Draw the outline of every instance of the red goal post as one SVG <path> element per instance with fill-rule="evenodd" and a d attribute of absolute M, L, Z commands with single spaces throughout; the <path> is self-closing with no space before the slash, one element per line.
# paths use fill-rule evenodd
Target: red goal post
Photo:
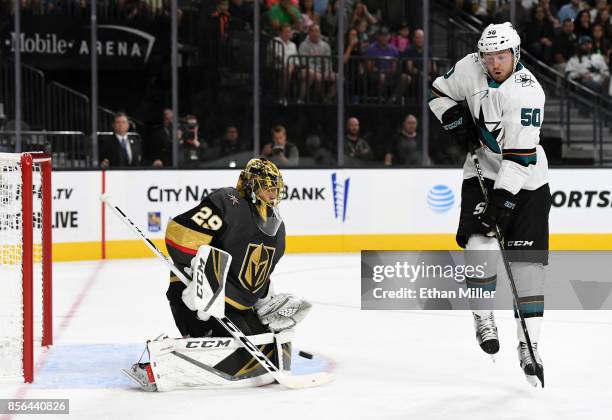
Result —
<path fill-rule="evenodd" d="M 7 329 L 0 333 L 0 359 L 0 378 L 23 376 L 24 382 L 32 382 L 34 378 L 34 342 L 40 340 L 42 346 L 52 345 L 52 192 L 51 181 L 52 163 L 49 155 L 42 153 L 0 153 L 0 281 L 2 288 L 6 291 L 4 300 L 0 300 L 2 307 L 0 314 Z"/>

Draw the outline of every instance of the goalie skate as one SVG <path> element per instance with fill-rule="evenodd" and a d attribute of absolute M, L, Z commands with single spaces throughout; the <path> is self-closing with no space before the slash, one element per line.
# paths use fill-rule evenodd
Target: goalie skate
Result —
<path fill-rule="evenodd" d="M 155 383 L 154 376 L 149 363 L 136 363 L 129 369 L 122 369 L 122 372 L 125 374 L 137 384 L 145 391 L 153 392 L 157 390 L 157 386 Z"/>
<path fill-rule="evenodd" d="M 490 355 L 493 360 L 495 360 L 494 356 L 499 350 L 499 344 L 498 333 L 494 317 L 493 312 L 489 312 L 487 316 L 481 316 L 473 312 L 474 322 L 474 326 L 477 340 L 479 345 L 484 352 Z"/>
<path fill-rule="evenodd" d="M 537 387 L 538 385 L 538 373 L 543 379 L 543 365 L 537 350 L 537 343 L 532 343 L 532 347 L 535 359 L 535 364 L 532 359 L 526 343 L 520 342 L 517 348 L 520 366 L 524 373 L 527 380 L 532 386 Z"/>

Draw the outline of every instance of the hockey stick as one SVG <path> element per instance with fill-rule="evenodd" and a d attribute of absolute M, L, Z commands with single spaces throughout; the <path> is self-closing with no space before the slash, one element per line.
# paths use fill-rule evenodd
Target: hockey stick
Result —
<path fill-rule="evenodd" d="M 257 361 L 272 375 L 276 381 L 288 388 L 293 389 L 298 389 L 314 387 L 324 385 L 332 381 L 333 379 L 332 375 L 326 372 L 298 376 L 288 375 L 279 370 L 244 334 L 231 320 L 224 316 L 219 318 L 215 317 L 219 322 L 251 355 Z M 138 235 L 153 252 L 156 256 L 163 260 L 171 271 L 186 285 L 189 285 L 190 281 L 181 270 L 174 265 L 170 258 L 164 255 L 150 239 L 146 237 L 143 233 L 127 216 L 120 208 L 110 202 L 110 194 L 106 193 L 100 196 L 100 200 L 106 204 L 132 231 Z"/>
<path fill-rule="evenodd" d="M 544 375 L 543 368 L 539 367 L 536 361 L 531 341 L 524 316 L 520 309 L 518 292 L 514 278 L 512 274 L 510 265 L 507 259 L 502 235 L 498 225 L 495 225 L 495 236 L 499 245 L 503 262 L 511 287 L 516 310 L 519 316 L 521 326 L 529 352 L 531 358 L 534 364 L 537 378 L 539 379 L 543 389 L 544 387 Z M 470 155 L 474 164 L 477 174 L 478 181 L 486 204 L 488 204 L 488 196 L 486 187 L 484 183 L 484 178 L 480 164 L 474 145 L 470 143 Z"/>

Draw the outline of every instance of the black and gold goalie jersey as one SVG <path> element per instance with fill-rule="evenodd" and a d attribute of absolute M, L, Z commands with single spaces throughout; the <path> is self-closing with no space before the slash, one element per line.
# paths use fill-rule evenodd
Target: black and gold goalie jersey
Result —
<path fill-rule="evenodd" d="M 283 222 L 274 236 L 269 236 L 260 231 L 254 218 L 259 217 L 251 209 L 249 202 L 241 196 L 235 188 L 230 187 L 217 190 L 204 199 L 199 205 L 171 220 L 167 226 L 165 240 L 168 251 L 175 265 L 183 271 L 189 266 L 199 247 L 205 244 L 224 250 L 233 256 L 226 282 L 226 303 L 238 309 L 249 309 L 261 298 L 265 296 L 268 290 L 270 275 L 285 251 L 285 228 Z M 171 275 L 169 289 L 167 295 L 169 300 L 180 299 L 180 294 L 185 287 L 176 276 Z"/>

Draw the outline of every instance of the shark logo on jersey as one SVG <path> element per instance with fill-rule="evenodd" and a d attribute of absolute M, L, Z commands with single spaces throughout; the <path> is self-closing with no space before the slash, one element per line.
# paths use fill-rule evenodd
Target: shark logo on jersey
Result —
<path fill-rule="evenodd" d="M 483 110 L 481 105 L 478 118 L 476 121 L 476 124 L 478 128 L 480 138 L 483 144 L 493 152 L 496 153 L 501 153 L 501 150 L 497 140 L 502 130 L 501 125 L 501 121 L 485 121 Z M 489 130 L 488 126 L 492 126 L 491 130 Z"/>
<path fill-rule="evenodd" d="M 479 94 L 482 94 L 482 97 L 481 95 L 480 100 L 482 100 L 487 97 L 488 97 L 489 93 L 489 89 L 488 88 L 479 91 L 471 95 L 474 96 L 475 96 Z"/>
<path fill-rule="evenodd" d="M 522 87 L 529 87 L 534 85 L 534 81 L 531 77 L 530 75 L 522 73 L 515 75 L 515 81 L 517 84 L 521 84 Z"/>

